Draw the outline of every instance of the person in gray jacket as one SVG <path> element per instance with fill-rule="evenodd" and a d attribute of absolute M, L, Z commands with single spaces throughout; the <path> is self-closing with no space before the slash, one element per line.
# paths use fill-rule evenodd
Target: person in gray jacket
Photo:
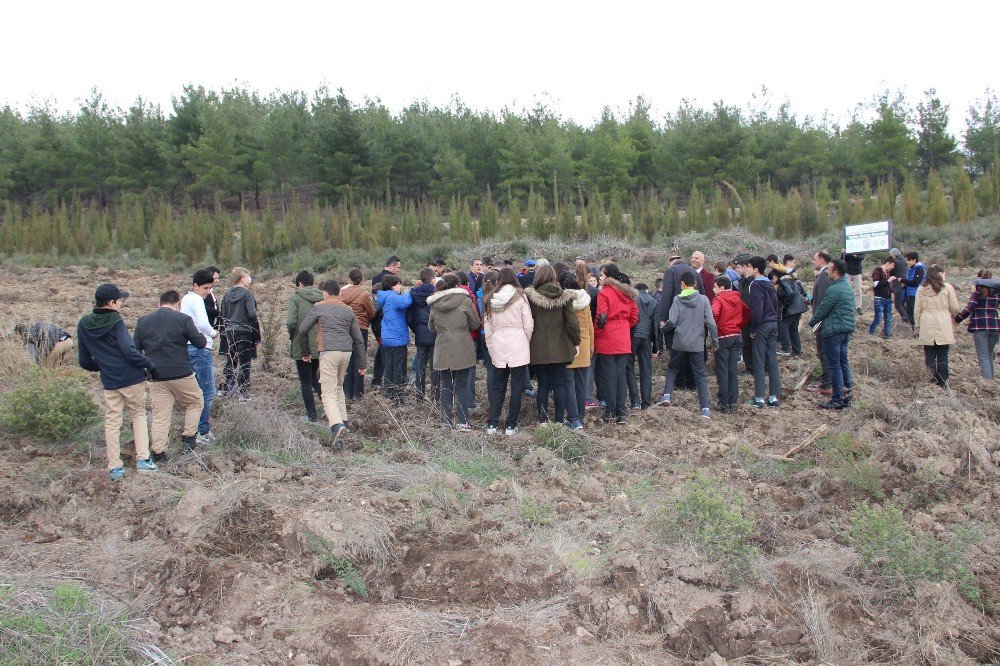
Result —
<path fill-rule="evenodd" d="M 665 328 L 673 333 L 670 362 L 667 371 L 665 392 L 658 406 L 669 406 L 671 402 L 671 394 L 679 371 L 686 360 L 690 359 L 695 381 L 696 389 L 703 418 L 710 418 L 708 386 L 705 359 L 706 329 L 711 340 L 710 346 L 714 351 L 718 346 L 718 333 L 716 324 L 708 298 L 697 291 L 697 276 L 692 270 L 681 275 L 682 290 L 675 298 L 670 308 Z"/>
<path fill-rule="evenodd" d="M 812 291 L 811 305 L 814 312 L 818 309 L 823 300 L 826 291 L 830 284 L 830 278 L 828 272 L 828 266 L 832 257 L 825 251 L 820 250 L 813 254 L 813 266 L 815 273 L 815 279 Z M 821 362 L 822 373 L 818 382 L 811 385 L 806 389 L 826 395 L 832 395 L 832 382 L 824 351 L 822 331 L 814 331 L 817 354 Z"/>
<path fill-rule="evenodd" d="M 636 302 L 639 312 L 639 322 L 631 329 L 632 345 L 632 352 L 627 368 L 626 377 L 631 405 L 632 409 L 647 410 L 652 403 L 652 355 L 658 351 L 657 341 L 659 330 L 657 316 L 659 303 L 649 291 L 645 282 L 635 285 L 638 292 Z M 638 362 L 638 381 L 637 383 L 635 367 Z"/>
<path fill-rule="evenodd" d="M 339 299 L 340 285 L 336 280 L 327 280 L 321 286 L 324 298 L 312 307 L 299 327 L 299 343 L 303 351 L 310 351 L 310 330 L 318 324 L 319 330 L 316 336 L 316 344 L 320 357 L 319 372 L 322 389 L 321 399 L 332 432 L 331 447 L 337 451 L 344 449 L 340 439 L 349 432 L 346 399 L 343 387 L 345 374 L 353 356 L 359 375 L 365 375 L 367 358 L 359 324 L 353 310 Z M 303 354 L 302 361 L 312 363 L 311 354 Z"/>

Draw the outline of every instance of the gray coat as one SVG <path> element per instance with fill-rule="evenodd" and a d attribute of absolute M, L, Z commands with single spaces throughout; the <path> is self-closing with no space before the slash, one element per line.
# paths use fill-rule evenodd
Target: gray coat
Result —
<path fill-rule="evenodd" d="M 711 304 L 707 297 L 699 293 L 695 293 L 684 296 L 676 296 L 669 310 L 667 329 L 673 329 L 673 340 L 671 348 L 678 351 L 693 352 L 704 352 L 706 339 L 706 327 L 712 341 L 712 348 L 718 348 L 718 330 L 712 311 Z"/>
<path fill-rule="evenodd" d="M 644 292 L 639 292 L 637 296 L 636 301 L 639 311 L 639 318 L 638 322 L 632 331 L 632 337 L 636 339 L 645 340 L 643 339 L 655 340 L 655 334 L 658 329 L 658 320 L 657 316 L 659 304 L 652 294 Z"/>
<path fill-rule="evenodd" d="M 298 330 L 300 349 L 307 351 L 310 347 L 310 334 L 312 329 L 318 325 L 319 330 L 316 336 L 316 345 L 320 353 L 330 351 L 353 352 L 356 368 L 362 369 L 367 367 L 367 355 L 356 316 L 351 308 L 335 297 L 329 297 L 314 305 L 305 316 Z"/>

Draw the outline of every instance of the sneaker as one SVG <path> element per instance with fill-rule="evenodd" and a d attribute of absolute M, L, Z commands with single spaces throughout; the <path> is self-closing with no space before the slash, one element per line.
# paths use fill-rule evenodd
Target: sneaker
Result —
<path fill-rule="evenodd" d="M 781 405 L 780 404 L 779 400 L 775 399 L 768 399 L 767 403 L 766 401 L 766 406 L 769 408 L 777 408 Z"/>
<path fill-rule="evenodd" d="M 626 416 L 617 416 L 616 423 L 618 425 L 623 425 L 627 424 L 627 420 Z"/>
<path fill-rule="evenodd" d="M 256 400 L 256 396 L 248 394 L 240 394 L 238 400 L 239 403 L 247 403 L 252 402 Z"/>
<path fill-rule="evenodd" d="M 318 419 L 315 417 L 304 416 L 300 416 L 299 421 L 303 423 L 315 423 Z"/>
<path fill-rule="evenodd" d="M 780 350 L 776 352 L 778 356 L 791 356 L 791 352 L 789 351 Z"/>
<path fill-rule="evenodd" d="M 456 425 L 455 430 L 463 432 L 468 432 L 472 431 L 471 425 L 467 423 L 460 423 Z"/>
<path fill-rule="evenodd" d="M 640 410 L 642 406 L 641 405 L 640 403 L 634 403 L 631 405 L 631 409 L 634 410 Z"/>
<path fill-rule="evenodd" d="M 151 458 L 144 460 L 136 460 L 136 468 L 138 472 L 142 473 L 151 472 L 155 472 L 159 470 L 155 462 Z"/>
<path fill-rule="evenodd" d="M 343 445 L 340 441 L 341 437 L 343 436 L 346 429 L 342 423 L 338 423 L 331 426 L 331 433 L 332 433 L 330 446 L 335 451 L 339 451 L 343 450 Z"/>
<path fill-rule="evenodd" d="M 491 425 L 487 427 L 486 431 L 488 435 L 493 435 L 497 434 L 498 430 L 498 426 L 495 426 Z"/>
<path fill-rule="evenodd" d="M 702 408 L 701 411 L 700 415 L 701 417 L 706 419 L 710 419 L 711 415 L 710 409 L 708 408 Z"/>
<path fill-rule="evenodd" d="M 151 457 L 152 461 L 158 465 L 166 463 L 169 459 L 169 454 L 165 451 L 160 453 L 155 452 L 151 452 Z"/>
<path fill-rule="evenodd" d="M 517 429 L 514 427 L 507 427 L 505 430 L 505 435 L 508 436 L 513 436 L 517 434 Z"/>
<path fill-rule="evenodd" d="M 349 422 L 345 420 L 342 423 L 344 429 L 343 431 L 343 435 L 347 435 L 351 433 L 350 427 L 349 426 Z"/>
<path fill-rule="evenodd" d="M 531 398 L 533 399 L 535 398 L 537 394 L 536 390 L 532 389 L 525 389 L 524 393 L 525 397 Z"/>
<path fill-rule="evenodd" d="M 657 406 L 671 406 L 671 398 L 670 394 L 663 394 L 661 401 L 656 402 Z"/>
<path fill-rule="evenodd" d="M 191 451 L 195 449 L 197 445 L 197 441 L 195 436 L 181 436 L 181 451 L 184 452 Z"/>
<path fill-rule="evenodd" d="M 570 430 L 577 431 L 583 430 L 584 426 L 581 420 L 577 419 L 569 422 L 567 426 Z"/>
<path fill-rule="evenodd" d="M 207 445 L 211 445 L 217 443 L 217 439 L 211 431 L 204 433 L 199 433 L 196 438 L 197 444 Z"/>
<path fill-rule="evenodd" d="M 755 399 L 748 400 L 747 405 L 751 406 L 755 408 L 762 409 L 766 407 L 766 402 L 762 399 Z"/>
<path fill-rule="evenodd" d="M 845 408 L 846 406 L 843 402 L 839 402 L 832 400 L 818 404 L 819 408 L 823 409 L 834 410 L 840 410 Z"/>
<path fill-rule="evenodd" d="M 451 424 L 446 422 L 442 422 L 439 427 L 443 430 L 450 430 L 451 428 Z"/>
<path fill-rule="evenodd" d="M 125 471 L 123 467 L 119 467 L 109 470 L 109 475 L 112 481 L 120 481 L 125 475 Z"/>
<path fill-rule="evenodd" d="M 596 401 L 592 400 L 587 400 L 585 403 L 585 409 L 588 410 L 594 409 L 600 407 L 600 403 Z"/>

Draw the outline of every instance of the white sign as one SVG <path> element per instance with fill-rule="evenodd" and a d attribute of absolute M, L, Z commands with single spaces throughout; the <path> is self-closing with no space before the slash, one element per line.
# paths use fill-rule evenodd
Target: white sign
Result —
<path fill-rule="evenodd" d="M 847 253 L 860 253 L 876 251 L 888 251 L 891 247 L 891 220 L 880 221 L 848 226 L 845 227 L 845 247 Z"/>

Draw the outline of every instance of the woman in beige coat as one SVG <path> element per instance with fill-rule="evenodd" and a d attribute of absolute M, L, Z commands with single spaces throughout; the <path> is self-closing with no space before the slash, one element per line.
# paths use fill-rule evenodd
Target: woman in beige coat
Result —
<path fill-rule="evenodd" d="M 590 306 L 591 298 L 587 290 L 581 287 L 576 276 L 567 272 L 560 277 L 560 285 L 565 292 L 573 295 L 572 307 L 580 323 L 580 352 L 566 368 L 569 376 L 567 384 L 567 414 L 570 427 L 575 430 L 582 429 L 585 416 L 585 408 L 589 385 L 588 380 L 591 362 L 594 352 L 594 329 Z"/>
<path fill-rule="evenodd" d="M 954 318 L 961 310 L 954 287 L 946 282 L 944 269 L 939 265 L 932 265 L 928 270 L 926 281 L 917 291 L 914 312 L 914 319 L 918 340 L 924 347 L 926 365 L 931 372 L 934 383 L 942 387 L 947 387 L 949 374 L 948 363 L 950 345 L 955 344 L 954 325 Z"/>
<path fill-rule="evenodd" d="M 524 392 L 528 377 L 529 351 L 534 324 L 530 308 L 515 274 L 510 268 L 503 268 L 494 283 L 488 287 L 483 298 L 483 323 L 486 343 L 493 368 L 492 379 L 488 387 L 489 403 L 487 434 L 497 434 L 509 379 L 510 387 L 510 396 L 504 434 L 515 435 Z"/>

